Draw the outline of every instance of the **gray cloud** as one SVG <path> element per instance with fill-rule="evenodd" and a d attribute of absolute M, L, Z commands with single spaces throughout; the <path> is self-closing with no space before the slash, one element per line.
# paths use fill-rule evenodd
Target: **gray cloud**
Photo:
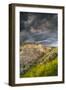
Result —
<path fill-rule="evenodd" d="M 58 18 L 57 14 L 43 13 L 34 13 L 24 12 L 20 12 L 20 44 L 24 42 L 34 42 L 41 43 L 45 45 L 54 45 L 55 47 L 55 43 L 57 47 L 57 41 L 58 43 L 57 39 L 58 41 L 58 28 L 57 30 L 58 24 L 58 20 L 57 22 Z"/>

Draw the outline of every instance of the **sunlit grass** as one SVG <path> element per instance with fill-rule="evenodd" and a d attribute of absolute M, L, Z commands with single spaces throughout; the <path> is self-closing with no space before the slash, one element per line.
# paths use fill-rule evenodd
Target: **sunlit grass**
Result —
<path fill-rule="evenodd" d="M 22 74 L 20 75 L 21 79 L 23 77 L 34 77 L 47 76 L 56 76 L 58 72 L 58 58 L 55 58 L 55 59 L 46 63 L 37 64 L 37 65 L 31 67 L 25 74 Z"/>

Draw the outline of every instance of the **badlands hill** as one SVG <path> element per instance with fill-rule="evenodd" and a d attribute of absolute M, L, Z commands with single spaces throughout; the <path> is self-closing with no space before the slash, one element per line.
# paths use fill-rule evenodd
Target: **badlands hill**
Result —
<path fill-rule="evenodd" d="M 33 75 L 36 74 L 36 70 L 40 73 L 41 72 L 42 73 L 44 71 L 45 73 L 44 69 L 43 69 L 40 67 L 44 66 L 42 67 L 47 66 L 48 68 L 47 64 L 49 63 L 51 67 L 51 62 L 57 61 L 57 50 L 58 52 L 57 47 L 47 47 L 41 44 L 33 44 L 27 43 L 29 44 L 23 44 L 20 48 L 20 77 L 30 77 L 39 76 L 43 75 L 44 77 L 44 75 L 45 74 L 38 74 L 37 72 L 37 75 Z M 57 69 L 55 74 L 52 75 L 58 74 L 57 73 Z M 37 69 L 38 64 L 39 66 Z M 46 77 L 47 76 L 49 75 L 45 75 Z M 54 63 L 57 64 L 57 63 L 58 62 Z M 41 71 L 40 68 L 41 68 L 42 69 Z M 33 72 L 32 73 L 32 74 L 29 73 Z M 55 64 L 54 66 L 56 66 Z"/>

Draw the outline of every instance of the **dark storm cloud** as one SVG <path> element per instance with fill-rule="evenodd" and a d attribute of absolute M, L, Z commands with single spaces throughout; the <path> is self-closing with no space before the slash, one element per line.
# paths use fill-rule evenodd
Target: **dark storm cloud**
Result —
<path fill-rule="evenodd" d="M 57 46 L 57 39 L 58 39 L 57 35 L 58 31 L 57 29 L 58 25 L 57 27 L 58 21 L 57 22 L 58 18 L 57 14 L 42 13 L 32 13 L 24 12 L 20 12 L 20 43 L 25 42 L 33 42 L 42 43 L 46 45 L 55 45 L 56 44 Z"/>

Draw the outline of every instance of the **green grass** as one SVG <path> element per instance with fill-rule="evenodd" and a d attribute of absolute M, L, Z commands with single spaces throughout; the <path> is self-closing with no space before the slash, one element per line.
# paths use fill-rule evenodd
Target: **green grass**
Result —
<path fill-rule="evenodd" d="M 56 76 L 58 71 L 58 58 L 56 57 L 55 59 L 46 63 L 38 64 L 34 66 L 31 67 L 25 74 L 21 74 L 20 76 L 21 78 L 24 77 L 34 77 L 47 76 Z"/>

